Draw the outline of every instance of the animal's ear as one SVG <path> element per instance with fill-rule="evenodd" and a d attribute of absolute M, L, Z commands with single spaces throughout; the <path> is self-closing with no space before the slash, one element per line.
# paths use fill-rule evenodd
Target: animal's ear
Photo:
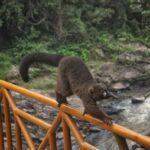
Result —
<path fill-rule="evenodd" d="M 89 86 L 88 92 L 89 94 L 93 94 L 94 92 L 94 87 L 92 85 L 90 88 Z"/>

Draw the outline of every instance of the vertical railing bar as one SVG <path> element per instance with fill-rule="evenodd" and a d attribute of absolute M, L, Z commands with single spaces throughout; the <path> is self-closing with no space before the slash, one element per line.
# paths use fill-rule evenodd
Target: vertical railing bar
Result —
<path fill-rule="evenodd" d="M 5 96 L 3 94 L 3 98 L 4 108 L 3 106 L 4 110 L 5 122 L 6 133 L 7 145 L 7 149 L 10 150 L 12 149 L 12 142 L 11 127 L 11 123 L 10 116 L 9 105 L 8 101 L 7 101 Z"/>
<path fill-rule="evenodd" d="M 9 103 L 12 108 L 13 112 L 15 116 L 15 118 L 24 136 L 28 145 L 30 148 L 31 149 L 35 150 L 33 149 L 35 149 L 34 144 L 34 143 L 31 138 L 26 128 L 26 127 L 22 121 L 19 117 L 19 115 L 18 117 L 16 113 L 15 115 L 15 111 L 16 105 L 10 93 L 7 93 L 9 92 L 5 89 L 3 89 L 3 91 Z"/>
<path fill-rule="evenodd" d="M 50 148 L 50 150 L 57 150 L 56 137 L 56 133 L 49 133 L 49 137 L 48 140 Z"/>
<path fill-rule="evenodd" d="M 127 143 L 125 138 L 113 133 L 114 135 L 119 148 L 119 150 L 129 150 Z"/>
<path fill-rule="evenodd" d="M 84 141 L 84 139 L 82 135 L 78 129 L 75 123 L 72 118 L 71 118 L 67 115 L 64 113 L 62 113 L 63 120 L 64 118 L 65 120 L 69 126 L 70 129 L 77 140 L 77 143 L 78 141 L 79 145 L 83 145 L 82 144 Z"/>
<path fill-rule="evenodd" d="M 3 128 L 3 124 L 2 115 L 3 117 L 2 110 L 2 90 L 0 90 L 0 149 L 3 150 L 4 150 L 4 139 Z"/>
<path fill-rule="evenodd" d="M 78 128 L 76 124 L 72 118 L 66 114 L 62 113 L 63 118 L 65 121 L 69 126 L 68 126 L 72 132 L 77 141 L 80 146 L 81 150 L 83 148 L 88 150 L 92 149 L 90 150 L 94 150 L 97 148 L 85 142 L 84 143 L 84 139 Z"/>
<path fill-rule="evenodd" d="M 28 145 L 31 150 L 34 150 L 35 148 L 34 143 L 31 138 L 26 128 L 26 127 L 22 121 L 17 115 L 16 118 L 16 119 L 20 127 L 23 134 Z"/>
<path fill-rule="evenodd" d="M 14 115 L 15 129 L 16 143 L 16 150 L 22 150 L 22 143 L 21 134 L 21 130 L 17 121 L 16 116 L 17 115 Z"/>
<path fill-rule="evenodd" d="M 63 132 L 64 146 L 64 150 L 71 150 L 72 148 L 71 144 L 72 146 L 71 140 L 70 129 L 64 119 L 62 119 L 62 124 Z"/>
<path fill-rule="evenodd" d="M 50 129 L 48 131 L 46 135 L 39 146 L 38 150 L 43 150 L 44 149 L 47 142 L 49 141 L 51 150 L 56 150 L 57 149 L 56 144 L 55 132 L 57 128 L 61 121 L 61 117 L 60 113 L 59 113 L 53 122 Z"/>
<path fill-rule="evenodd" d="M 59 112 L 56 118 L 53 122 L 52 124 L 52 128 L 50 129 L 49 140 L 50 149 L 53 150 L 57 150 L 56 137 L 56 130 L 60 123 L 61 123 L 61 118 L 62 120 L 61 116 L 61 112 Z"/>

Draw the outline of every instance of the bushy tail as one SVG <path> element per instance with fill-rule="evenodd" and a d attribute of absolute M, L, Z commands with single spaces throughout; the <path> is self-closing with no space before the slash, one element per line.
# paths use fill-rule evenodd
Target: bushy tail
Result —
<path fill-rule="evenodd" d="M 27 82 L 29 81 L 29 77 L 28 72 L 30 65 L 34 63 L 35 62 L 43 63 L 46 64 L 50 64 L 51 66 L 55 66 L 57 67 L 60 61 L 64 56 L 60 55 L 51 54 L 43 53 L 31 53 L 33 54 L 26 55 L 21 61 L 19 69 L 20 73 L 21 76 L 24 81 Z"/>

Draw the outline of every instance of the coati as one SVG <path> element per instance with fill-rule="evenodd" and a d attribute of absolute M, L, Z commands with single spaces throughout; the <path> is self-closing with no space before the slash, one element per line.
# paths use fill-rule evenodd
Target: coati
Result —
<path fill-rule="evenodd" d="M 88 69 L 84 63 L 80 58 L 76 57 L 69 56 L 53 55 L 45 53 L 31 53 L 33 54 L 26 55 L 21 61 L 19 70 L 22 78 L 25 82 L 29 81 L 28 71 L 31 64 L 35 62 L 43 63 L 58 67 L 57 79 L 56 92 L 56 99 L 59 105 L 59 106 L 63 103 L 67 103 L 66 97 L 70 96 L 74 94 L 75 94 L 80 97 L 82 101 L 85 108 L 85 113 L 87 113 L 95 117 L 100 119 L 105 123 L 109 125 L 113 124 L 112 123 L 112 118 L 110 117 L 97 106 L 96 101 L 100 100 L 109 96 L 109 95 L 105 86 L 97 83 L 93 78 L 91 74 Z"/>

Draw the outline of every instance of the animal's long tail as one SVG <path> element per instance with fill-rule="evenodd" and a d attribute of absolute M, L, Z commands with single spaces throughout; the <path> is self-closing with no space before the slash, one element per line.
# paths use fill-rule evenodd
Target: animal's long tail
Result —
<path fill-rule="evenodd" d="M 51 54 L 43 53 L 31 53 L 33 54 L 26 55 L 21 61 L 19 69 L 22 79 L 26 82 L 30 81 L 29 80 L 29 77 L 28 72 L 30 65 L 34 63 L 35 62 L 43 63 L 48 64 L 52 65 L 50 66 L 55 66 L 57 67 L 60 61 L 64 56 L 60 55 Z"/>

